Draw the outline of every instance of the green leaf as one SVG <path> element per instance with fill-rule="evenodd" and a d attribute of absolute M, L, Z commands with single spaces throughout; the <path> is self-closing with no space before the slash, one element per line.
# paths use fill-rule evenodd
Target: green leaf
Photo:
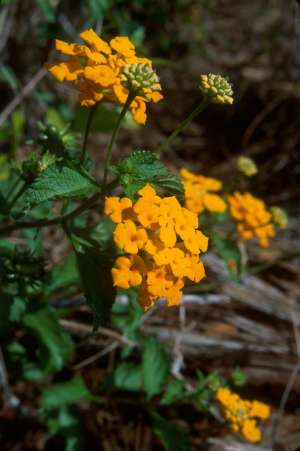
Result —
<path fill-rule="evenodd" d="M 99 191 L 99 187 L 95 181 L 91 179 L 89 175 L 81 168 L 77 168 L 70 164 L 61 164 L 57 163 L 51 165 L 43 172 L 36 179 L 25 194 L 25 202 L 31 207 L 50 200 L 81 197 Z"/>
<path fill-rule="evenodd" d="M 115 291 L 112 278 L 111 271 L 114 261 L 114 250 L 112 238 L 112 234 L 107 232 L 106 237 L 100 226 L 94 232 L 95 235 L 93 237 L 93 231 L 89 231 L 72 233 L 70 237 L 76 254 L 78 268 L 83 290 L 87 300 L 88 305 L 92 308 L 95 316 L 95 321 L 94 326 L 106 324 L 110 319 L 111 308 L 115 298 Z M 101 233 L 103 240 L 100 239 Z M 102 227 L 104 227 L 104 221 Z"/>
<path fill-rule="evenodd" d="M 1 64 L 0 71 L 0 81 L 3 81 L 8 83 L 11 89 L 15 92 L 17 91 L 19 87 L 19 83 L 14 71 L 13 70 L 10 66 L 3 64 Z M 1 6 L 1 2 L 0 4 Z"/>
<path fill-rule="evenodd" d="M 53 311 L 47 307 L 43 307 L 28 313 L 23 318 L 24 327 L 28 328 L 30 333 L 37 337 L 41 347 L 37 355 L 40 366 L 45 375 L 61 370 L 70 360 L 73 354 L 74 346 L 70 337 L 62 328 L 59 324 L 56 316 Z"/>
<path fill-rule="evenodd" d="M 142 386 L 142 370 L 140 365 L 136 365 L 132 363 L 124 362 L 117 366 L 113 373 L 113 386 L 120 390 L 137 391 L 141 390 Z"/>
<path fill-rule="evenodd" d="M 247 382 L 247 375 L 241 368 L 237 367 L 236 367 L 231 374 L 231 378 L 234 385 L 238 387 L 240 387 L 244 386 Z"/>
<path fill-rule="evenodd" d="M 139 341 L 141 335 L 140 332 L 140 322 L 143 315 L 144 311 L 142 307 L 138 301 L 138 292 L 135 288 L 131 288 L 128 290 L 126 290 L 126 294 L 129 298 L 128 304 L 114 303 L 112 310 L 112 325 L 120 329 L 125 336 L 134 341 Z"/>
<path fill-rule="evenodd" d="M 125 195 L 133 199 L 135 198 L 137 191 L 148 183 L 150 183 L 162 196 L 175 196 L 182 202 L 184 198 L 184 191 L 182 183 L 179 177 L 171 172 L 167 167 L 160 162 L 158 154 L 150 151 L 142 150 L 135 152 L 130 156 L 119 163 L 113 168 L 113 172 L 118 176 L 121 184 L 123 186 Z"/>
<path fill-rule="evenodd" d="M 55 409 L 59 410 L 62 407 L 73 404 L 79 401 L 84 400 L 91 400 L 95 399 L 87 387 L 81 375 L 76 375 L 70 381 L 55 384 L 43 389 L 42 393 L 41 404 L 41 408 L 44 413 L 47 411 Z"/>
<path fill-rule="evenodd" d="M 147 394 L 148 398 L 149 398 L 160 393 L 167 378 L 169 373 L 170 365 L 169 358 L 163 346 L 153 337 L 147 337 L 144 343 L 143 350 L 143 360 L 142 364 L 143 368 L 143 387 Z"/>
<path fill-rule="evenodd" d="M 176 379 L 168 384 L 163 398 L 161 404 L 164 405 L 168 405 L 178 401 L 184 398 L 187 394 L 187 392 L 185 386 L 184 381 L 179 379 Z"/>
<path fill-rule="evenodd" d="M 234 280 L 239 280 L 243 270 L 242 263 L 242 259 L 240 251 L 236 243 L 232 240 L 223 238 L 219 235 L 214 232 L 211 236 L 212 243 L 220 256 L 225 262 L 228 268 L 229 272 L 231 276 Z"/>
<path fill-rule="evenodd" d="M 88 5 L 92 18 L 97 21 L 102 19 L 105 12 L 113 5 L 112 0 L 88 0 Z"/>
<path fill-rule="evenodd" d="M 65 262 L 61 265 L 55 266 L 51 272 L 50 279 L 47 286 L 45 290 L 45 295 L 49 296 L 58 291 L 63 290 L 74 287 L 75 288 L 79 281 L 79 277 L 76 258 L 75 253 L 71 253 L 67 258 Z"/>
<path fill-rule="evenodd" d="M 82 418 L 77 410 L 71 407 L 63 407 L 59 409 L 59 411 L 47 416 L 47 425 L 49 432 L 53 435 L 57 434 L 65 438 L 65 451 L 82 451 L 84 448 L 84 430 Z"/>
<path fill-rule="evenodd" d="M 192 449 L 190 441 L 188 432 L 185 430 L 174 425 L 166 420 L 156 413 L 152 413 L 154 432 L 158 435 L 166 451 L 191 451 Z"/>
<path fill-rule="evenodd" d="M 35 0 L 36 2 L 36 3 L 41 10 L 44 15 L 49 22 L 55 22 L 56 18 L 54 5 L 53 7 L 50 1 L 51 0 Z"/>

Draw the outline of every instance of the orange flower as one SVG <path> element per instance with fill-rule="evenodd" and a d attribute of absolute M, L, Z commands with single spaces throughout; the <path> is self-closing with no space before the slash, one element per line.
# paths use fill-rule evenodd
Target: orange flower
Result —
<path fill-rule="evenodd" d="M 118 224 L 114 232 L 114 238 L 115 242 L 119 248 L 131 254 L 137 254 L 139 250 L 143 248 L 147 241 L 147 233 L 143 227 L 137 227 L 133 221 L 128 220 L 124 222 L 119 224 Z"/>
<path fill-rule="evenodd" d="M 238 192 L 234 192 L 228 199 L 230 213 L 237 223 L 237 230 L 240 236 L 245 240 L 251 240 L 254 236 L 258 238 L 261 247 L 269 247 L 269 238 L 276 236 L 273 224 L 271 223 L 272 217 L 271 213 L 267 210 L 263 201 L 253 196 L 249 193 L 242 194 Z"/>
<path fill-rule="evenodd" d="M 141 256 L 142 265 L 130 255 L 117 260 L 116 265 L 112 270 L 115 285 L 121 288 L 139 285 L 139 299 L 144 308 L 150 308 L 156 300 L 162 297 L 166 299 L 169 305 L 177 305 L 181 297 L 185 278 L 198 282 L 205 277 L 205 271 L 202 263 L 199 258 L 199 253 L 207 251 L 208 239 L 198 228 L 198 219 L 196 214 L 181 206 L 175 197 L 159 197 L 149 183 L 138 192 L 139 199 L 133 204 L 128 198 L 108 197 L 105 202 L 105 213 L 118 223 L 114 232 L 114 242 L 122 250 L 137 257 Z"/>
<path fill-rule="evenodd" d="M 114 38 L 108 43 L 101 39 L 91 28 L 79 34 L 81 38 L 87 45 L 69 43 L 59 40 L 55 41 L 56 49 L 68 57 L 67 61 L 47 63 L 47 68 L 60 82 L 67 81 L 72 82 L 78 90 L 81 106 L 91 106 L 102 100 L 106 100 L 124 105 L 131 91 L 134 97 L 129 108 L 135 121 L 140 124 L 146 124 L 146 103 L 159 101 L 163 98 L 160 92 L 161 88 L 158 77 L 152 68 L 152 63 L 149 59 L 136 57 L 135 48 L 128 38 L 119 36 Z"/>
<path fill-rule="evenodd" d="M 116 261 L 116 267 L 112 269 L 112 274 L 114 282 L 114 285 L 124 289 L 127 289 L 133 286 L 137 286 L 141 284 L 142 280 L 142 275 L 145 271 L 145 265 L 141 257 L 136 255 L 132 255 L 128 257 L 119 257 Z"/>
<path fill-rule="evenodd" d="M 227 207 L 225 202 L 219 195 L 210 193 L 220 191 L 222 188 L 222 183 L 217 179 L 205 177 L 201 175 L 196 175 L 185 169 L 181 169 L 180 172 L 184 184 L 186 205 L 189 210 L 197 214 L 202 213 L 205 209 L 211 212 L 221 213 L 225 211 Z"/>
<path fill-rule="evenodd" d="M 127 219 L 132 219 L 133 215 L 132 205 L 132 201 L 128 198 L 110 197 L 106 197 L 105 200 L 104 210 L 105 214 L 111 218 L 115 223 L 119 223 Z"/>

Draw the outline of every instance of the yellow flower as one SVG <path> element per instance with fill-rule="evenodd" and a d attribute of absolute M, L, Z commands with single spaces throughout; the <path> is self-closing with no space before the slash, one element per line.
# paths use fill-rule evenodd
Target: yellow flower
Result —
<path fill-rule="evenodd" d="M 133 286 L 139 286 L 142 282 L 142 275 L 145 271 L 145 265 L 141 257 L 136 255 L 132 255 L 128 257 L 119 257 L 116 261 L 116 266 L 112 269 L 112 273 L 114 285 L 124 289 L 127 289 Z"/>
<path fill-rule="evenodd" d="M 227 387 L 220 387 L 216 393 L 216 398 L 220 404 L 223 412 L 231 427 L 235 432 L 239 432 L 248 440 L 252 442 L 257 442 L 261 440 L 261 432 L 257 425 L 256 419 L 267 420 L 270 415 L 270 408 L 265 404 L 255 400 L 251 401 L 244 400 L 235 393 L 232 393 Z"/>
<path fill-rule="evenodd" d="M 261 432 L 259 428 L 258 428 L 255 420 L 251 419 L 248 419 L 244 421 L 242 425 L 241 432 L 248 441 L 253 442 L 259 442 L 261 439 Z"/>
<path fill-rule="evenodd" d="M 130 105 L 130 109 L 136 123 L 145 124 L 146 120 L 146 103 L 160 101 L 163 97 L 160 92 L 161 88 L 158 77 L 152 68 L 152 62 L 145 58 L 136 57 L 134 46 L 128 38 L 120 36 L 114 38 L 108 43 L 101 39 L 91 28 L 79 34 L 81 38 L 87 45 L 69 43 L 59 40 L 55 41 L 56 49 L 68 57 L 67 61 L 47 63 L 47 68 L 60 82 L 67 81 L 72 82 L 79 92 L 79 99 L 82 106 L 92 106 L 100 101 L 105 100 L 123 105 L 126 101 L 130 91 L 134 97 Z"/>
<path fill-rule="evenodd" d="M 213 178 L 205 177 L 201 175 L 196 175 L 183 168 L 179 171 L 182 178 L 185 191 L 185 197 L 186 207 L 191 211 L 197 214 L 201 214 L 205 209 L 211 212 L 223 213 L 227 208 L 225 202 L 219 195 L 210 193 L 219 192 L 222 188 L 222 183 L 218 180 Z"/>
<path fill-rule="evenodd" d="M 199 254 L 201 250 L 201 252 L 206 252 L 208 247 L 208 239 L 201 231 L 197 230 L 190 235 L 185 238 L 184 242 L 185 248 L 193 254 Z"/>
<path fill-rule="evenodd" d="M 261 247 L 269 247 L 269 238 L 276 236 L 275 235 L 275 231 L 272 223 L 271 222 L 272 217 L 270 213 L 267 209 L 263 201 L 253 196 L 249 193 L 242 194 L 238 192 L 234 192 L 228 199 L 230 214 L 237 222 L 237 230 L 239 234 L 244 240 L 248 240 L 254 237 L 258 238 Z"/>
<path fill-rule="evenodd" d="M 119 223 L 127 219 L 132 219 L 133 213 L 132 208 L 132 201 L 128 198 L 110 197 L 106 197 L 105 200 L 104 211 L 106 215 L 110 217 L 110 219 L 116 223 Z"/>
<path fill-rule="evenodd" d="M 147 241 L 147 233 L 143 227 L 137 227 L 133 221 L 129 220 L 118 224 L 114 232 L 114 238 L 115 242 L 119 248 L 131 254 L 137 254 L 139 250 L 143 248 Z"/>
<path fill-rule="evenodd" d="M 132 286 L 139 286 L 139 299 L 141 304 L 145 309 L 151 307 L 156 300 L 162 297 L 167 300 L 168 305 L 178 305 L 181 298 L 185 278 L 198 282 L 205 277 L 205 271 L 202 263 L 199 258 L 199 253 L 207 251 L 208 239 L 198 228 L 198 218 L 196 214 L 181 206 L 174 196 L 161 198 L 149 183 L 137 192 L 139 199 L 133 204 L 130 199 L 115 197 L 105 198 L 105 212 L 117 225 L 114 232 L 114 243 L 122 250 L 131 255 L 127 255 L 118 259 L 112 271 L 115 286 L 126 289 Z M 142 257 L 138 261 L 137 257 Z"/>

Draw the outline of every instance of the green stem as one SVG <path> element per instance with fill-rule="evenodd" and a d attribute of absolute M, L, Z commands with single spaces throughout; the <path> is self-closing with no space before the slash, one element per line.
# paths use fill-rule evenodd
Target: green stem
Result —
<path fill-rule="evenodd" d="M 87 145 L 87 142 L 93 119 L 97 108 L 98 104 L 96 104 L 90 109 L 87 120 L 86 125 L 84 136 L 83 145 L 81 154 L 80 159 L 80 161 L 81 165 L 84 161 L 86 156 Z"/>
<path fill-rule="evenodd" d="M 107 148 L 104 165 L 104 173 L 102 185 L 102 192 L 104 195 L 106 186 L 109 166 L 111 161 L 113 147 L 115 143 L 122 121 L 129 107 L 135 96 L 135 94 L 131 92 L 130 92 L 120 114 L 115 128 L 111 137 L 110 143 L 109 144 Z"/>
<path fill-rule="evenodd" d="M 166 149 L 177 136 L 190 122 L 206 108 L 209 103 L 209 102 L 205 96 L 202 101 L 189 115 L 171 134 L 166 140 L 164 140 L 158 148 L 157 151 L 160 153 L 166 150 Z"/>
<path fill-rule="evenodd" d="M 27 183 L 24 183 L 17 193 L 15 195 L 9 204 L 8 208 L 11 210 L 17 201 L 21 196 L 23 194 L 27 187 Z"/>

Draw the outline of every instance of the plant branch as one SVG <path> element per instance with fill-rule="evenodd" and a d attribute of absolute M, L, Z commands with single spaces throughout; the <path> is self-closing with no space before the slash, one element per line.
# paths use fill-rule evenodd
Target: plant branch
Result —
<path fill-rule="evenodd" d="M 31 228 L 39 228 L 51 226 L 64 224 L 76 218 L 83 212 L 89 209 L 95 205 L 99 201 L 99 197 L 105 193 L 100 191 L 94 194 L 88 199 L 72 211 L 66 214 L 58 216 L 54 218 L 50 219 L 45 219 L 30 221 L 16 222 L 0 228 L 0 236 L 6 235 L 16 230 L 26 229 Z M 106 190 L 107 191 L 113 190 L 116 186 L 118 180 L 116 179 L 107 185 Z"/>

